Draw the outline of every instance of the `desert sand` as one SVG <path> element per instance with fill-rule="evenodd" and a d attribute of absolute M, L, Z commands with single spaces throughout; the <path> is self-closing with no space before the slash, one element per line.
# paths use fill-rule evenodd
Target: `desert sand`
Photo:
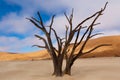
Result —
<path fill-rule="evenodd" d="M 73 67 L 72 68 L 72 75 L 70 76 L 66 75 L 63 77 L 56 77 L 51 75 L 53 70 L 52 63 L 52 61 L 50 60 L 31 61 L 1 61 L 0 64 L 0 80 L 120 80 L 120 58 L 118 57 L 108 57 L 110 58 L 105 57 L 103 58 L 83 58 L 79 59 L 75 62 Z"/>

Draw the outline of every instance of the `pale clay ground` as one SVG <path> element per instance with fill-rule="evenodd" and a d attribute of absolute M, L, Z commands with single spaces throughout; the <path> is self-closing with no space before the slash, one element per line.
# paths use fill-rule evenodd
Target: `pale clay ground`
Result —
<path fill-rule="evenodd" d="M 109 58 L 92 58 L 80 59 L 75 62 L 73 67 L 72 68 L 72 76 L 69 76 L 65 75 L 65 76 L 61 78 L 59 77 L 57 78 L 53 76 L 51 76 L 53 69 L 51 60 L 47 60 L 33 61 L 6 61 L 8 62 L 1 61 L 0 64 L 0 80 L 120 80 L 120 58 L 118 57 L 111 57 Z"/>

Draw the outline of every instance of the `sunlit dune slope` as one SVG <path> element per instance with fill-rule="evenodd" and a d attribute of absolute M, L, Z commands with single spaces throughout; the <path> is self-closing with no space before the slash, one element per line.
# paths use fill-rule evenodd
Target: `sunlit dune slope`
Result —
<path fill-rule="evenodd" d="M 107 46 L 101 47 L 97 49 L 91 53 L 87 54 L 83 56 L 80 57 L 115 57 L 113 56 L 118 57 L 120 56 L 120 36 L 106 36 L 108 37 L 103 37 L 90 40 L 87 44 L 84 50 L 85 51 L 89 50 L 93 48 L 98 45 L 103 44 L 110 44 L 113 46 Z"/>
<path fill-rule="evenodd" d="M 17 60 L 34 60 L 47 59 L 49 58 L 49 55 L 46 50 L 43 50 L 34 52 L 24 53 L 12 53 L 4 52 L 0 52 L 0 61 L 4 61 Z"/>
<path fill-rule="evenodd" d="M 108 46 L 102 47 L 97 49 L 91 53 L 87 54 L 83 56 L 80 57 L 107 57 L 120 56 L 120 48 L 119 50 L 120 46 L 120 36 L 108 36 L 106 37 L 102 37 L 94 39 L 93 39 L 89 41 L 88 42 L 84 50 L 84 52 L 89 50 L 98 45 L 103 44 L 112 44 L 112 46 Z M 47 51 L 46 50 L 43 50 L 39 51 L 33 52 L 18 54 L 14 53 L 0 52 L 0 61 L 4 61 L 15 60 L 35 60 L 46 59 L 50 59 L 50 57 Z M 80 49 L 80 45 L 76 50 L 76 52 Z M 72 47 L 72 46 L 73 45 L 69 46 Z"/>

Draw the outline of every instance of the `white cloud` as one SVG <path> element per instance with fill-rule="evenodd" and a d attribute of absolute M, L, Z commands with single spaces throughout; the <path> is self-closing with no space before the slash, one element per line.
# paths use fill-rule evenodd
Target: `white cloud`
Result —
<path fill-rule="evenodd" d="M 107 31 L 107 30 L 102 32 L 106 33 L 103 35 L 105 36 L 109 36 L 120 35 L 120 31 L 118 30 L 109 30 Z"/>
<path fill-rule="evenodd" d="M 120 24 L 119 22 L 120 16 L 120 11 L 118 11 L 120 7 L 120 5 L 118 3 L 120 2 L 119 0 L 113 1 L 109 1 L 111 0 L 107 1 L 109 2 L 107 8 L 104 13 L 104 15 L 99 18 L 97 22 L 98 22 L 102 23 L 95 29 L 98 31 L 100 31 L 108 35 L 116 34 L 120 35 L 120 33 L 117 32 L 120 32 L 120 26 L 119 28 Z M 65 0 L 67 1 L 61 0 L 61 3 L 67 6 L 68 8 L 69 6 L 69 12 L 68 12 L 70 15 L 70 11 L 73 7 L 74 9 L 74 22 L 72 23 L 76 24 L 78 23 L 89 16 L 93 14 L 97 11 L 104 7 L 104 5 L 106 1 L 107 0 L 99 1 L 93 0 L 93 1 L 77 0 L 76 1 L 70 0 Z M 57 25 L 54 25 L 58 28 L 56 28 L 58 31 L 59 33 L 61 30 L 61 34 L 65 28 L 64 26 L 66 23 L 65 19 L 63 17 L 65 16 L 58 16 L 56 19 L 55 24 Z M 112 31 L 113 30 L 115 31 Z"/>
<path fill-rule="evenodd" d="M 0 30 L 6 32 L 6 33 L 10 33 L 15 32 L 13 33 L 23 34 L 33 31 L 34 29 L 33 25 L 30 24 L 27 19 L 24 18 L 28 17 L 26 15 L 22 16 L 20 16 L 15 13 L 11 13 L 8 15 L 4 16 L 0 22 L 0 27 L 1 25 Z"/>
<path fill-rule="evenodd" d="M 57 13 L 61 11 L 60 10 L 64 9 L 66 5 L 63 5 L 60 0 L 49 0 L 51 1 L 47 0 L 48 1 L 44 0 L 5 0 L 9 3 L 16 4 L 22 7 L 23 11 L 24 12 L 31 13 L 29 14 L 34 13 L 37 11 L 41 10 L 45 11 L 49 13 L 52 13 L 54 10 L 55 14 L 57 11 Z"/>
<path fill-rule="evenodd" d="M 38 39 L 34 37 L 29 37 L 22 39 L 20 39 L 16 37 L 9 37 L 1 36 L 0 39 L 0 51 L 9 51 L 22 52 L 20 50 L 24 48 L 28 48 L 35 49 L 31 47 L 33 46 L 31 45 L 36 45 L 36 44 L 40 45 L 44 45 L 44 43 Z M 37 51 L 37 48 L 36 49 Z M 31 49 L 31 51 L 32 51 L 32 50 Z"/>
<path fill-rule="evenodd" d="M 55 14 L 65 10 L 69 14 L 71 13 L 71 9 L 74 8 L 74 26 L 82 20 L 86 18 L 102 8 L 104 5 L 106 1 L 107 0 L 99 0 L 101 1 L 93 0 L 94 1 L 88 0 L 46 0 L 48 1 L 44 0 L 5 0 L 9 3 L 17 4 L 18 5 L 22 7 L 22 10 L 21 10 L 19 15 L 15 13 L 12 13 L 5 16 L 3 18 L 0 22 L 0 31 L 4 31 L 6 33 L 11 33 L 13 32 L 19 34 L 31 34 L 35 32 L 36 31 L 31 23 L 30 23 L 24 18 L 34 15 L 35 12 L 39 10 L 45 11 L 45 12 Z M 104 15 L 97 21 L 102 23 L 98 26 L 96 30 L 105 33 L 105 35 L 120 35 L 120 22 L 119 24 L 120 14 L 119 8 L 120 10 L 120 4 L 119 6 L 120 1 L 118 0 L 113 0 L 115 1 L 108 0 L 109 3 L 106 10 L 105 9 Z M 27 37 L 24 39 L 20 40 L 19 38 L 7 37 L 1 38 L 0 45 L 4 43 L 4 46 L 0 46 L 1 47 L 0 49 L 8 50 L 15 49 L 19 49 L 25 46 L 29 46 L 35 42 L 37 42 L 37 40 L 30 36 L 31 37 Z M 59 14 L 61 15 L 56 16 L 55 20 L 54 25 L 53 25 L 58 34 L 63 37 L 65 33 L 65 25 L 68 24 L 68 23 L 63 15 Z M 6 43 L 5 44 L 5 40 L 8 40 L 10 41 L 6 41 Z M 46 24 L 47 24 L 50 22 L 48 21 Z M 12 45 L 10 44 L 15 43 Z M 4 40 L 2 40 L 3 38 Z"/>
<path fill-rule="evenodd" d="M 54 13 L 52 14 L 62 11 L 64 9 L 66 9 L 70 14 L 70 11 L 73 7 L 74 9 L 74 22 L 77 23 L 91 15 L 102 8 L 103 8 L 104 4 L 105 4 L 106 0 L 98 1 L 94 0 L 92 1 L 88 0 L 84 1 L 86 0 L 53 0 L 49 1 L 49 0 L 48 1 L 42 0 L 19 0 L 21 1 L 17 0 L 5 0 L 9 3 L 13 3 L 21 6 L 23 10 L 20 12 L 25 15 L 26 12 L 27 14 L 31 15 L 36 12 L 36 11 L 40 9 L 41 10 L 43 10 L 49 13 Z M 120 12 L 120 11 L 118 11 L 120 7 L 119 4 L 120 1 L 118 0 L 113 0 L 115 1 L 108 0 L 109 3 L 105 12 L 104 11 L 104 15 L 99 19 L 99 22 L 101 22 L 101 25 L 97 28 L 100 29 L 104 29 L 108 30 L 109 29 L 119 28 L 120 22 L 119 24 L 120 14 L 119 16 Z M 61 15 L 57 17 L 56 20 L 55 24 L 58 24 L 56 25 L 55 25 L 59 31 L 62 30 L 60 31 L 64 30 L 65 20 L 63 15 Z M 22 21 L 20 18 L 21 24 L 23 20 L 24 23 L 25 22 L 22 18 Z M 23 31 L 27 29 L 28 28 L 21 30 Z M 29 24 L 29 23 L 27 24 L 26 22 L 25 26 Z M 18 28 L 20 31 L 22 28 L 21 29 Z M 31 3 L 32 5 L 32 6 L 30 5 Z M 18 24 L 18 22 L 15 23 Z M 62 28 L 64 29 L 59 29 Z"/>

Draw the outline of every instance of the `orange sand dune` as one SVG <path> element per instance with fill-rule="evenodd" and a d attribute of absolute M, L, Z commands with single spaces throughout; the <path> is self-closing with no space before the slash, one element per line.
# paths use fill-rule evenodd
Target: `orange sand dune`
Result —
<path fill-rule="evenodd" d="M 85 55 L 81 57 L 113 57 L 114 56 L 119 57 L 120 55 L 120 48 L 119 50 L 120 46 L 120 36 L 106 36 L 108 37 L 103 37 L 90 40 L 86 46 L 85 51 L 89 50 L 90 49 L 95 46 L 102 44 L 112 44 L 112 46 L 105 46 L 97 49 L 93 52 Z"/>
<path fill-rule="evenodd" d="M 0 52 L 0 61 L 4 61 L 17 60 L 33 60 L 44 59 L 48 59 L 49 57 L 49 55 L 47 51 L 46 50 L 43 50 L 35 52 L 23 53 L 25 54 L 21 53 L 16 54 L 18 53 L 16 53 L 12 54 L 14 53 L 4 52 Z"/>
<path fill-rule="evenodd" d="M 94 52 L 87 54 L 83 56 L 80 57 L 107 57 L 120 56 L 120 48 L 119 50 L 120 46 L 120 36 L 108 36 L 106 37 L 102 37 L 90 40 L 87 44 L 84 50 L 85 51 L 86 51 L 100 44 L 112 44 L 112 46 L 107 46 L 96 49 Z M 31 52 L 19 54 L 3 52 L 0 52 L 0 61 L 4 61 L 15 60 L 36 60 L 45 59 L 49 59 L 50 57 L 47 51 L 45 50 L 40 50 L 42 51 Z M 76 52 L 78 51 L 80 47 L 79 45 L 79 48 L 77 48 Z"/>

